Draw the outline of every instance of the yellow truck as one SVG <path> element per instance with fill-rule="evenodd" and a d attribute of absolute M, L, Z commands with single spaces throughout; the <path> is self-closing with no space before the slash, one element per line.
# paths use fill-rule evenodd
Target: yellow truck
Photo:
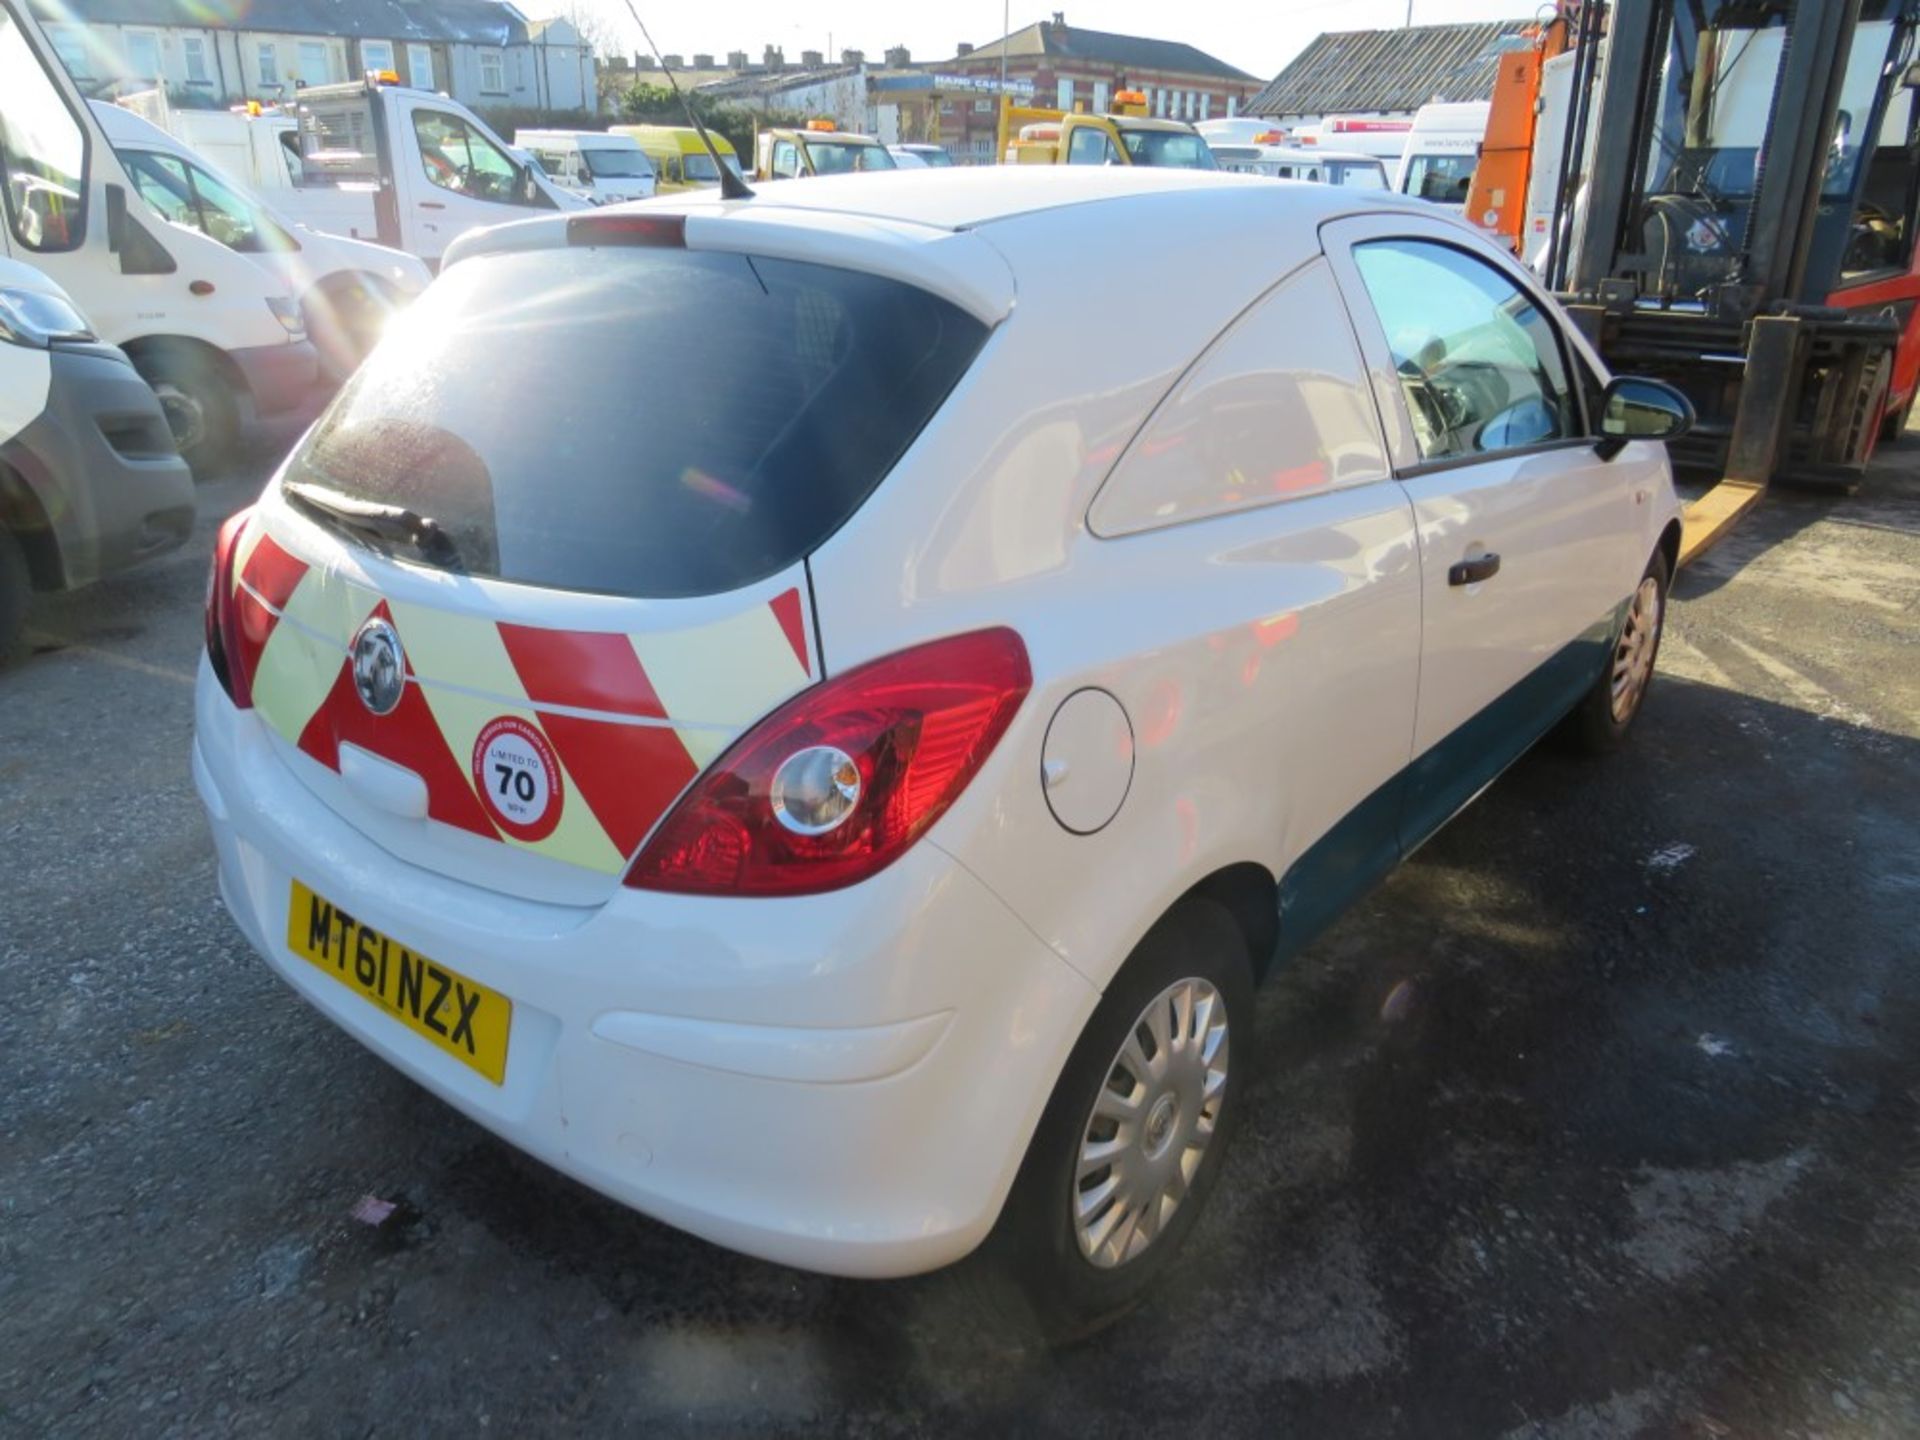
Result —
<path fill-rule="evenodd" d="M 1014 106 L 1010 97 L 1002 96 L 995 152 L 1005 164 L 1040 164 L 1147 165 L 1178 168 L 1219 169 L 1205 140 L 1190 123 L 1150 117 L 1144 92 L 1119 91 L 1113 98 L 1113 111 L 1100 114 Z"/>
<path fill-rule="evenodd" d="M 815 120 L 803 128 L 776 128 L 757 131 L 755 151 L 755 179 L 761 181 L 897 169 L 895 159 L 882 142 L 868 136 L 839 131 L 831 120 Z"/>

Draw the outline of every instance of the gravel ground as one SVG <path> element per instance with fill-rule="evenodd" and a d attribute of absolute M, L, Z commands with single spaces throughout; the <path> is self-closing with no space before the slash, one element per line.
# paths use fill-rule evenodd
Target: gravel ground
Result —
<path fill-rule="evenodd" d="M 221 909 L 186 760 L 206 555 L 215 523 L 256 489 L 284 435 L 266 437 L 238 476 L 206 487 L 195 544 L 145 571 L 36 608 L 36 653 L 0 681 L 0 1434 L 142 1436 L 661 1432 L 1151 1431 L 1364 1436 L 1911 1436 L 1920 1432 L 1920 487 L 1920 436 L 1905 443 L 1853 500 L 1777 496 L 1680 582 L 1657 685 L 1634 744 L 1600 764 L 1536 752 L 1266 989 L 1243 1130 L 1183 1272 L 1152 1304 L 1097 1339 L 1054 1351 L 972 1325 L 941 1277 L 885 1285 L 828 1280 L 733 1256 L 632 1214 L 519 1157 L 327 1028 L 248 953 Z M 369 1194 L 397 1207 L 376 1227 L 349 1214 Z"/>

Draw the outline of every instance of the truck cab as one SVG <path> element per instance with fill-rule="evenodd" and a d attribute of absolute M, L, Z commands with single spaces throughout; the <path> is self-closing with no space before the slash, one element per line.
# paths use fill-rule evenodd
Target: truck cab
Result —
<path fill-rule="evenodd" d="M 203 233 L 172 225 L 144 199 L 59 61 L 24 0 L 0 0 L 0 151 L 6 173 L 0 191 L 0 254 L 31 265 L 74 299 L 100 340 L 120 347 L 159 396 L 181 452 L 197 472 L 217 468 L 248 419 L 290 408 L 310 394 L 319 368 L 298 302 L 285 285 L 245 256 Z"/>
<path fill-rule="evenodd" d="M 1195 169 L 1219 169 L 1205 138 L 1190 123 L 1149 117 L 1144 92 L 1122 91 L 1116 94 L 1112 113 L 1095 114 L 1013 106 L 1009 97 L 1002 98 L 998 150 L 1003 164 L 1138 165 Z"/>
<path fill-rule="evenodd" d="M 832 121 L 816 120 L 804 128 L 777 128 L 760 131 L 756 137 L 756 179 L 762 181 L 896 169 L 897 163 L 885 145 L 873 137 L 840 131 Z"/>
<path fill-rule="evenodd" d="M 1395 179 L 1396 191 L 1433 203 L 1455 213 L 1462 213 L 1479 158 L 1491 106 L 1488 101 L 1430 103 L 1416 112 Z"/>

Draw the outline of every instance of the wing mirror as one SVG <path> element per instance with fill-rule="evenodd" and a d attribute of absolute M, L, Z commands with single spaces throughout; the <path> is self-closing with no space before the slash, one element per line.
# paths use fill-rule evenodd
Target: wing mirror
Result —
<path fill-rule="evenodd" d="M 1632 440 L 1672 441 L 1686 435 L 1695 422 L 1695 409 L 1684 394 L 1665 381 L 1635 377 L 1617 377 L 1608 384 L 1602 396 L 1599 428 L 1601 437 L 1597 448 L 1602 459 L 1610 459 Z"/>

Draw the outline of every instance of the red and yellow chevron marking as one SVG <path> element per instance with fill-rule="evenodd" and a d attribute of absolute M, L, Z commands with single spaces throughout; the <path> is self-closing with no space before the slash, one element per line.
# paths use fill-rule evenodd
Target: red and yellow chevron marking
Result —
<path fill-rule="evenodd" d="M 813 679 L 802 593 L 794 586 L 722 618 L 674 630 L 636 633 L 552 629 L 393 600 L 339 573 L 309 565 L 290 554 L 256 522 L 242 538 L 234 569 L 241 637 L 239 662 L 251 680 L 254 709 L 274 731 L 323 766 L 339 771 L 341 745 L 354 745 L 418 774 L 427 786 L 429 820 L 610 875 L 621 872 L 651 827 L 691 780 L 746 728 Z M 520 838 L 476 791 L 475 747 L 506 718 L 534 728 L 560 766 L 552 788 L 559 819 L 536 840 Z M 388 621 L 402 640 L 408 684 L 393 712 L 377 717 L 363 705 L 353 683 L 350 648 L 361 627 L 375 616 Z"/>

